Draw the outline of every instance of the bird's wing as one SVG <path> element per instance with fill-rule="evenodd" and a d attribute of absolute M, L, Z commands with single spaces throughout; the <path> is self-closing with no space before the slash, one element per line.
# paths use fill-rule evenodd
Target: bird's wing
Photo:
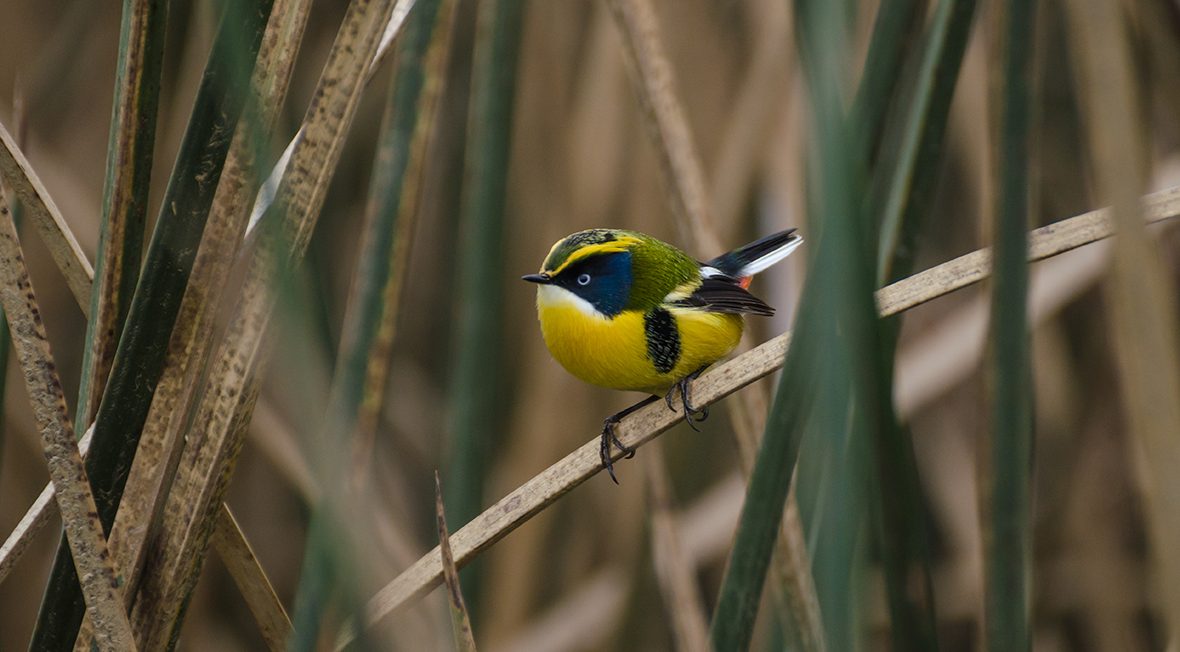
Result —
<path fill-rule="evenodd" d="M 751 294 L 739 284 L 738 279 L 719 274 L 711 276 L 704 276 L 699 284 L 689 292 L 674 293 L 668 297 L 667 304 L 675 307 L 701 309 L 713 312 L 740 314 L 747 313 L 768 316 L 774 315 L 774 309 L 761 300 Z"/>

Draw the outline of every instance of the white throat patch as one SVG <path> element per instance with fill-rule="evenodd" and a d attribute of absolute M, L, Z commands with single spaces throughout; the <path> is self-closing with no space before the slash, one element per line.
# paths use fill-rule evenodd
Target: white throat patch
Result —
<path fill-rule="evenodd" d="M 567 306 L 576 308 L 580 312 L 588 316 L 606 320 L 611 318 L 600 312 L 589 302 L 568 290 L 557 285 L 539 285 L 537 303 L 539 308 L 553 308 Z"/>

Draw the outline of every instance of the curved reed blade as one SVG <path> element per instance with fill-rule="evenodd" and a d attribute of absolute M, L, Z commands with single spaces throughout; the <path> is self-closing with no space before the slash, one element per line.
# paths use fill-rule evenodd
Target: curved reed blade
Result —
<path fill-rule="evenodd" d="M 865 57 L 864 69 L 850 113 L 850 125 L 854 130 L 857 150 L 864 153 L 869 167 L 873 169 L 884 133 L 890 104 L 899 93 L 900 72 L 909 50 L 918 40 L 912 37 L 919 31 L 927 11 L 927 0 L 900 0 L 880 5 L 875 19 L 868 51 Z"/>
<path fill-rule="evenodd" d="M 168 7 L 164 0 L 124 0 L 115 91 L 115 101 L 109 139 L 100 231 L 86 338 L 87 345 L 84 349 L 76 422 L 91 424 L 97 411 L 138 277 L 147 212 Z"/>
<path fill-rule="evenodd" d="M 196 97 L 192 113 L 162 205 L 156 227 L 115 358 L 105 394 L 98 411 L 91 453 L 85 463 L 98 500 L 99 515 L 105 528 L 111 528 L 156 384 L 162 371 L 169 338 L 181 302 L 231 140 L 224 135 L 232 133 L 245 101 L 248 81 L 272 0 L 259 0 L 254 3 L 234 3 L 227 6 Z M 63 650 L 72 647 L 84 612 L 67 546 L 59 544 L 33 640 L 33 647 L 46 650 Z"/>
<path fill-rule="evenodd" d="M 1004 90 L 1000 130 L 999 205 L 995 216 L 994 281 L 992 288 L 990 336 L 991 379 L 990 436 L 980 457 L 981 499 L 985 574 L 984 597 L 984 639 L 989 650 L 1029 650 L 1032 645 L 1030 592 L 1032 577 L 1032 507 L 1033 389 L 1027 311 L 1028 276 L 1026 231 L 1029 220 L 1029 173 L 1033 46 L 1036 2 L 1015 0 L 1005 3 L 1003 67 Z"/>
<path fill-rule="evenodd" d="M 929 211 L 944 156 L 944 139 L 950 110 L 975 11 L 975 0 L 946 0 L 938 4 L 918 53 L 918 72 L 907 104 L 898 109 L 904 115 L 886 141 L 898 143 L 896 155 L 886 150 L 873 168 L 873 189 L 862 208 L 864 225 L 880 225 L 877 252 L 876 282 L 879 287 L 910 274 L 918 246 L 918 235 Z M 876 443 L 874 471 L 878 489 L 871 493 L 890 612 L 891 639 L 896 649 L 937 649 L 936 623 L 927 539 L 930 525 L 925 522 L 921 488 L 910 431 L 899 422 L 892 403 L 896 343 L 901 324 L 897 318 L 882 325 L 881 405 L 885 411 L 880 440 Z"/>

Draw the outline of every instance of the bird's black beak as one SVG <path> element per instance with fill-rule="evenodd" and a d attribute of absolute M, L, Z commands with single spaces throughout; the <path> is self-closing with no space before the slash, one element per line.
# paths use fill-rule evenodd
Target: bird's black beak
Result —
<path fill-rule="evenodd" d="M 532 274 L 521 276 L 522 280 L 534 283 L 543 284 L 547 284 L 551 282 L 551 278 L 548 274 L 542 273 L 537 274 Z"/>

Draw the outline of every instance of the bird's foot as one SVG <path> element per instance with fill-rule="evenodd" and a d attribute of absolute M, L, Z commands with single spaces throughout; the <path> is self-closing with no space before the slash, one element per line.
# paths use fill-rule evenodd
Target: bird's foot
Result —
<path fill-rule="evenodd" d="M 623 418 L 653 402 L 658 397 L 652 396 L 613 415 L 604 420 L 600 441 L 600 457 L 602 464 L 615 484 L 619 484 L 613 469 L 613 462 L 611 452 L 612 445 L 622 452 L 624 459 L 629 459 L 635 456 L 635 449 L 623 443 L 616 434 L 615 428 Z"/>
<path fill-rule="evenodd" d="M 684 420 L 694 430 L 700 432 L 695 424 L 703 421 L 708 417 L 709 411 L 707 406 L 699 409 L 692 404 L 690 387 L 692 382 L 706 369 L 702 367 L 681 379 L 665 394 L 665 401 L 670 411 L 676 412 L 674 398 L 678 389 L 680 394 Z"/>

